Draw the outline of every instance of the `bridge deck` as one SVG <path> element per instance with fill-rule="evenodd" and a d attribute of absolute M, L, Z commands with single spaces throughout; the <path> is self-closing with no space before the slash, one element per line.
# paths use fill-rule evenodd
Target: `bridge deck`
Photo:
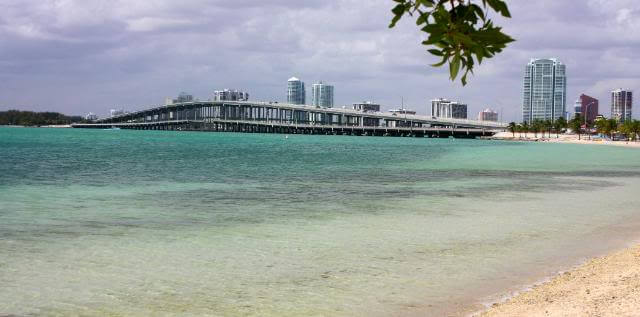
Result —
<path fill-rule="evenodd" d="M 115 127 L 125 129 L 150 130 L 176 130 L 199 131 L 242 132 L 265 133 L 310 134 L 336 134 L 385 136 L 394 136 L 447 137 L 451 136 L 468 138 L 493 135 L 496 131 L 491 129 L 444 127 L 422 127 L 418 126 L 406 127 L 366 126 L 341 125 L 297 124 L 273 122 L 265 122 L 245 120 L 228 120 L 211 118 L 204 120 L 174 120 L 146 122 L 102 123 L 95 123 L 73 124 L 73 128 L 111 128 Z"/>

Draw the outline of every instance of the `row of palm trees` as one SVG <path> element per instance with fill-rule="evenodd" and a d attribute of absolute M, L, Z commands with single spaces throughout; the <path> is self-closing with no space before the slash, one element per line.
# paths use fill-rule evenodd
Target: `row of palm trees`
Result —
<path fill-rule="evenodd" d="M 595 127 L 597 133 L 607 135 L 613 140 L 618 133 L 625 135 L 628 139 L 636 141 L 639 139 L 640 131 L 640 120 L 626 120 L 622 123 L 616 119 L 609 119 L 602 117 L 596 120 L 592 125 L 584 120 L 579 114 L 569 121 L 562 117 L 552 120 L 542 120 L 538 119 L 528 122 L 517 123 L 513 122 L 509 123 L 508 130 L 515 138 L 515 133 L 519 133 L 521 137 L 523 132 L 526 138 L 528 133 L 533 133 L 536 138 L 540 132 L 542 139 L 546 134 L 550 138 L 553 131 L 557 137 L 568 128 L 578 134 L 579 140 L 583 133 L 583 129 L 588 131 L 591 127 Z"/>
<path fill-rule="evenodd" d="M 615 119 L 610 119 L 602 118 L 595 121 L 595 127 L 597 132 L 603 134 L 608 135 L 614 141 L 616 133 L 622 134 L 627 137 L 628 140 L 638 141 L 640 133 L 640 120 L 625 120 L 624 122 L 620 122 Z"/>
<path fill-rule="evenodd" d="M 555 132 L 557 138 L 559 133 L 565 130 L 569 125 L 566 119 L 561 117 L 554 120 L 541 120 L 537 119 L 530 122 L 525 122 L 519 123 L 512 122 L 508 124 L 508 129 L 513 135 L 515 138 L 515 133 L 519 133 L 521 136 L 523 132 L 527 138 L 527 133 L 534 133 L 536 139 L 539 132 L 544 139 L 545 131 L 550 138 L 551 133 Z"/>

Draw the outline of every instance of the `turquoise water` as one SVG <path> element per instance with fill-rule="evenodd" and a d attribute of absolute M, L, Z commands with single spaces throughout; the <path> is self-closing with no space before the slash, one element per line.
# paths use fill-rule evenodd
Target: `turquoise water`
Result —
<path fill-rule="evenodd" d="M 504 289 L 523 284 L 635 237 L 640 224 L 640 151 L 619 147 L 464 140 L 333 136 L 272 135 L 152 131 L 0 128 L 0 315 L 169 316 L 421 316 L 463 311 Z"/>

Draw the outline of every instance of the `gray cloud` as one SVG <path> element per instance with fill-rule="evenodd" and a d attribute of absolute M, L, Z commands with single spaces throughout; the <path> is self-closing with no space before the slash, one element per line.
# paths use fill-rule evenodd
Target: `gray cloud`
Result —
<path fill-rule="evenodd" d="M 113 106 L 124 106 L 131 110 L 162 102 L 164 98 L 185 90 L 203 99 L 208 99 L 214 89 L 237 88 L 249 90 L 254 100 L 285 100 L 286 79 L 294 74 L 309 83 L 322 79 L 336 85 L 336 103 L 342 104 L 371 99 L 392 108 L 402 102 L 424 113 L 429 99 L 447 97 L 468 102 L 473 112 L 488 107 L 504 110 L 504 120 L 519 120 L 523 68 L 531 57 L 557 57 L 567 64 L 569 77 L 569 105 L 583 92 L 601 99 L 601 113 L 608 113 L 609 91 L 619 86 L 633 88 L 637 86 L 640 67 L 637 62 L 640 45 L 640 7 L 635 0 L 602 0 L 572 1 L 567 0 L 511 1 L 513 20 L 497 19 L 518 41 L 496 58 L 483 63 L 466 87 L 450 82 L 446 70 L 427 66 L 436 61 L 420 44 L 423 37 L 411 20 L 402 21 L 396 29 L 387 29 L 392 1 L 363 1 L 347 0 L 326 1 L 254 0 L 225 1 L 187 0 L 183 1 L 159 0 L 154 1 L 6 0 L 0 3 L 0 98 L 0 109 L 15 108 L 62 111 L 66 113 L 81 114 L 91 111 L 104 115 Z"/>

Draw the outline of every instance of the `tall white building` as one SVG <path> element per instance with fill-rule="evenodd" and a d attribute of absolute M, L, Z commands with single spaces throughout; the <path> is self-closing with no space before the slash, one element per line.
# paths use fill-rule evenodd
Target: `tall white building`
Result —
<path fill-rule="evenodd" d="M 619 120 L 620 121 L 630 120 L 632 117 L 632 91 L 628 89 L 617 89 L 612 91 L 611 112 L 611 117 Z"/>
<path fill-rule="evenodd" d="M 329 108 L 333 107 L 334 101 L 334 87 L 331 85 L 327 85 L 321 81 L 318 83 L 313 84 L 312 89 L 312 105 L 321 107 L 325 107 Z"/>
<path fill-rule="evenodd" d="M 567 85 L 566 68 L 564 64 L 554 58 L 548 59 L 532 59 L 526 66 L 523 85 L 523 106 L 522 111 L 523 121 L 530 122 L 537 119 L 544 120 L 553 120 L 560 117 L 564 117 L 566 112 L 566 89 Z"/>
<path fill-rule="evenodd" d="M 302 105 L 306 104 L 306 95 L 305 84 L 299 78 L 293 77 L 288 80 L 287 103 L 294 104 Z"/>
<path fill-rule="evenodd" d="M 467 105 L 454 101 L 452 101 L 442 98 L 431 100 L 431 117 L 444 118 L 467 119 Z"/>
<path fill-rule="evenodd" d="M 218 90 L 214 91 L 213 101 L 248 101 L 250 95 L 246 92 L 235 90 L 223 89 L 225 90 Z"/>

